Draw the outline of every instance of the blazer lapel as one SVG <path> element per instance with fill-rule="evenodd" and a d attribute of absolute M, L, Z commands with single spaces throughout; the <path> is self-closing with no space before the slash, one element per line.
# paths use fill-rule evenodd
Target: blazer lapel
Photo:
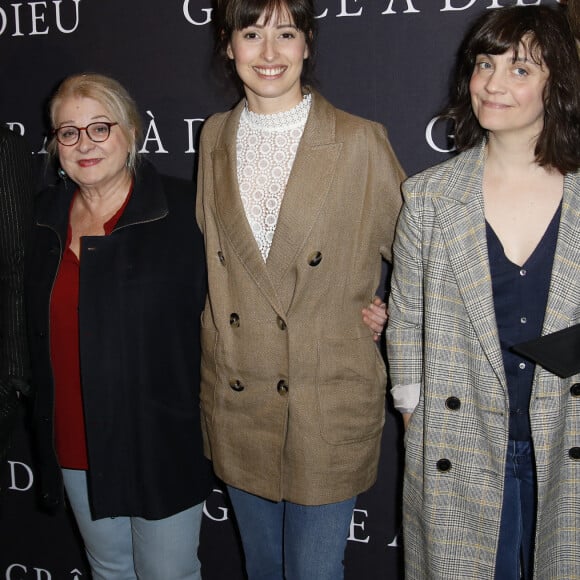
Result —
<path fill-rule="evenodd" d="M 275 287 L 279 288 L 289 267 L 295 262 L 322 211 L 334 177 L 342 145 L 335 142 L 335 109 L 318 93 L 313 91 L 311 109 L 288 181 L 267 263 L 268 272 Z M 291 293 L 287 294 L 284 306 L 288 309 Z"/>
<path fill-rule="evenodd" d="M 257 286 L 279 314 L 284 314 L 278 298 L 270 280 L 267 269 L 246 216 L 238 187 L 237 172 L 236 140 L 240 116 L 245 104 L 243 100 L 232 110 L 225 122 L 221 133 L 212 152 L 213 168 L 214 174 L 216 214 L 223 230 L 240 262 L 254 281 Z"/>
<path fill-rule="evenodd" d="M 502 384 L 506 386 L 505 374 L 496 323 L 490 272 L 489 268 L 482 189 L 482 183 L 485 149 L 483 145 L 466 153 L 458 159 L 457 167 L 442 195 L 434 199 L 435 209 L 451 264 L 466 310 L 487 358 Z"/>
<path fill-rule="evenodd" d="M 559 227 L 557 244 L 554 258 L 549 295 L 543 329 L 543 334 L 548 334 L 567 327 L 573 322 L 578 322 L 580 303 L 580 245 L 578 236 L 580 231 L 580 184 L 577 173 L 565 177 L 561 217 Z"/>

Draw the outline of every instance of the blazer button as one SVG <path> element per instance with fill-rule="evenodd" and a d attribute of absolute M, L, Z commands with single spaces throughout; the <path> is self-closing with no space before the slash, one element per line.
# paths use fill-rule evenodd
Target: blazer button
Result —
<path fill-rule="evenodd" d="M 230 381 L 230 385 L 231 389 L 237 392 L 239 392 L 243 391 L 245 387 L 244 386 L 240 381 L 236 379 L 237 380 L 232 380 Z"/>
<path fill-rule="evenodd" d="M 222 252 L 220 251 L 217 252 L 218 258 L 221 264 L 225 266 L 225 258 Z"/>
<path fill-rule="evenodd" d="M 280 395 L 283 396 L 287 395 L 289 387 L 288 386 L 287 382 L 284 380 L 280 380 L 277 385 L 277 390 Z"/>
<path fill-rule="evenodd" d="M 446 407 L 450 410 L 454 411 L 458 410 L 461 406 L 461 402 L 459 398 L 452 396 L 448 398 L 447 398 L 445 402 Z"/>
<path fill-rule="evenodd" d="M 311 253 L 308 258 L 308 262 L 310 266 L 315 267 L 319 265 L 322 260 L 322 254 L 318 251 Z"/>
<path fill-rule="evenodd" d="M 571 459 L 576 460 L 580 460 L 580 447 L 572 447 L 569 451 L 569 455 Z"/>
<path fill-rule="evenodd" d="M 438 460 L 436 464 L 437 469 L 442 472 L 446 472 L 450 470 L 451 468 L 451 464 L 450 460 L 449 460 L 445 458 Z"/>
<path fill-rule="evenodd" d="M 237 328 L 240 326 L 240 319 L 238 314 L 236 313 L 231 313 L 230 316 L 230 326 Z"/>
<path fill-rule="evenodd" d="M 277 324 L 280 330 L 284 331 L 285 329 L 286 331 L 287 326 L 284 320 L 279 316 L 277 316 Z"/>
<path fill-rule="evenodd" d="M 574 397 L 580 397 L 580 383 L 575 383 L 570 389 L 571 395 Z"/>

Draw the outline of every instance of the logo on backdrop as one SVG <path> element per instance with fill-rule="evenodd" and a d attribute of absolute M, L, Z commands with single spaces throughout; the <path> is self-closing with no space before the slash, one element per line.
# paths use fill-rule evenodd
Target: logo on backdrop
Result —
<path fill-rule="evenodd" d="M 48 570 L 41 568 L 28 566 L 18 563 L 13 563 L 6 568 L 5 577 L 4 575 L 5 580 L 52 580 L 52 575 Z M 80 580 L 83 576 L 82 572 L 76 568 L 71 570 L 66 577 L 70 580 Z"/>
<path fill-rule="evenodd" d="M 205 502 L 203 510 L 205 516 L 215 522 L 224 522 L 229 520 L 229 508 L 226 504 L 223 491 L 218 488 L 214 488 L 212 493 Z M 365 530 L 369 515 L 368 510 L 364 509 L 355 508 L 352 515 L 348 539 L 348 541 L 368 544 L 373 541 L 370 534 Z M 385 543 L 386 548 L 399 548 L 398 533 L 392 538 L 388 538 Z"/>
<path fill-rule="evenodd" d="M 380 0 L 378 13 L 382 15 L 403 14 L 420 14 L 428 6 L 431 11 L 435 8 L 438 12 L 451 12 L 464 11 L 473 8 L 484 8 L 491 9 L 514 5 L 522 6 L 561 3 L 565 0 Z M 340 17 L 360 17 L 371 9 L 376 10 L 377 0 L 319 0 L 316 4 L 318 11 L 318 18 Z M 211 21 L 212 8 L 208 7 L 202 8 L 198 6 L 200 0 L 184 0 L 182 8 L 185 19 L 191 24 L 197 26 L 208 25 Z M 210 0 L 205 0 L 208 5 Z"/>
<path fill-rule="evenodd" d="M 147 109 L 144 138 L 138 153 L 151 154 L 163 154 L 176 153 L 167 148 L 165 144 L 164 131 L 159 126 L 152 111 Z M 436 152 L 444 154 L 454 151 L 452 135 L 448 133 L 448 124 L 439 117 L 435 117 L 430 120 L 425 130 L 425 139 L 428 146 Z M 197 154 L 194 144 L 197 132 L 204 119 L 200 117 L 183 118 L 182 135 L 182 145 L 179 151 L 186 154 Z M 10 121 L 5 124 L 10 129 L 23 137 L 26 132 L 25 125 L 19 121 Z M 40 155 L 46 154 L 47 138 L 43 136 L 33 152 Z"/>
<path fill-rule="evenodd" d="M 81 0 L 53 0 L 51 1 L 35 1 L 4 4 L 0 5 L 0 36 L 7 35 L 14 37 L 45 35 L 57 33 L 64 34 L 71 34 L 77 30 L 80 20 L 79 5 Z"/>
<path fill-rule="evenodd" d="M 144 138 L 139 153 L 143 153 L 166 154 L 170 152 L 164 143 L 164 132 L 159 126 L 152 111 L 146 110 Z M 181 132 L 182 136 L 182 141 L 181 152 L 188 154 L 195 154 L 196 150 L 194 145 L 197 132 L 201 123 L 205 120 L 196 116 L 191 118 L 184 118 Z M 46 154 L 47 137 L 41 137 L 38 143 L 28 135 L 27 138 L 34 148 L 34 153 L 42 155 Z M 10 121 L 5 123 L 9 129 L 22 136 L 26 134 L 26 125 L 20 121 Z"/>
<path fill-rule="evenodd" d="M 456 150 L 453 144 L 453 134 L 448 133 L 449 127 L 449 123 L 438 116 L 436 116 L 430 120 L 426 128 L 425 137 L 427 144 L 435 151 L 439 153 L 450 153 Z"/>
<path fill-rule="evenodd" d="M 24 492 L 28 491 L 32 488 L 34 481 L 34 475 L 30 466 L 24 462 L 8 460 L 7 462 L 8 466 L 8 476 L 7 489 L 11 491 Z"/>

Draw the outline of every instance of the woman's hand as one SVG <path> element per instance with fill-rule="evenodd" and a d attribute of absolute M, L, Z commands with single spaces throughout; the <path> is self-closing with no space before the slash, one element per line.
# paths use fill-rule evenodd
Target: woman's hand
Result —
<path fill-rule="evenodd" d="M 388 315 L 385 302 L 380 297 L 375 297 L 370 305 L 362 310 L 363 321 L 373 333 L 373 341 L 378 342 L 387 321 Z"/>

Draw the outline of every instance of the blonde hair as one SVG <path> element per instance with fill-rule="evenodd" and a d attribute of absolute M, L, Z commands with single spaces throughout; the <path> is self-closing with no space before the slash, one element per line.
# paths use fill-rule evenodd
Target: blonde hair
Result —
<path fill-rule="evenodd" d="M 125 88 L 119 82 L 112 78 L 104 75 L 93 73 L 86 73 L 67 77 L 59 86 L 49 102 L 49 112 L 52 128 L 56 129 L 56 112 L 63 99 L 74 97 L 91 98 L 103 105 L 111 115 L 112 119 L 118 123 L 121 130 L 129 143 L 129 154 L 126 166 L 134 173 L 138 158 L 137 143 L 140 139 L 142 134 L 142 122 L 136 104 Z M 49 155 L 54 159 L 57 155 L 57 142 L 54 136 L 49 142 L 47 148 Z"/>

